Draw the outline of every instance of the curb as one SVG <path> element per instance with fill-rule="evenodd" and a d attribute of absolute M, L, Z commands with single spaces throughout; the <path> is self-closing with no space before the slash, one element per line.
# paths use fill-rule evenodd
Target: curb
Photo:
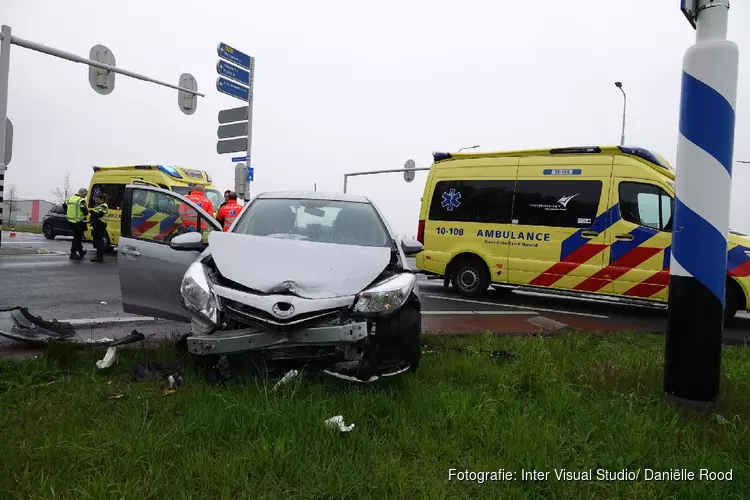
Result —
<path fill-rule="evenodd" d="M 159 319 L 152 317 L 108 317 L 103 318 L 68 319 L 58 320 L 62 323 L 68 323 L 76 328 L 95 327 L 100 327 L 109 326 L 117 324 L 125 325 L 130 324 L 152 322 L 160 321 Z"/>

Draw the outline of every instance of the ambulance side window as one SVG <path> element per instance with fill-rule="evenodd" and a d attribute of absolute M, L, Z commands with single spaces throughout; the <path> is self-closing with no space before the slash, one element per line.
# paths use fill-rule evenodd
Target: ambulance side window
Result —
<path fill-rule="evenodd" d="M 512 180 L 453 180 L 437 182 L 430 205 L 429 219 L 435 221 L 499 223 L 510 223 L 514 184 Z"/>
<path fill-rule="evenodd" d="M 577 228 L 586 228 L 592 226 L 596 218 L 602 190 L 602 182 L 598 180 L 519 180 L 516 185 L 513 212 L 514 223 L 520 225 Z"/>
<path fill-rule="evenodd" d="M 660 187 L 650 184 L 630 182 L 621 182 L 619 186 L 619 200 L 621 217 L 628 222 L 660 231 L 671 232 L 674 203 L 673 199 Z"/>
<path fill-rule="evenodd" d="M 112 210 L 121 210 L 122 202 L 125 190 L 125 184 L 96 184 L 92 186 L 92 191 L 89 200 L 89 206 L 93 208 L 96 204 L 94 199 L 97 195 L 102 193 L 107 195 L 107 200 L 108 208 Z"/>

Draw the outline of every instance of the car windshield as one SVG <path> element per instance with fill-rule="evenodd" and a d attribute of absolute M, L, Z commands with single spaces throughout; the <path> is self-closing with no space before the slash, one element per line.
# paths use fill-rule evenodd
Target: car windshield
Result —
<path fill-rule="evenodd" d="M 388 246 L 389 238 L 381 219 L 371 204 L 315 199 L 258 199 L 253 202 L 236 225 L 233 232 L 250 235 L 302 240 L 315 242 L 376 247 Z"/>

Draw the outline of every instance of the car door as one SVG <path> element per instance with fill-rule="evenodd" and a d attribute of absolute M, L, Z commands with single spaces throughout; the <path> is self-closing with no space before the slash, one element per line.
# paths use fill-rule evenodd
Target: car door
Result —
<path fill-rule="evenodd" d="M 170 247 L 171 239 L 190 230 L 189 226 L 180 219 L 180 205 L 199 221 L 198 227 L 205 243 L 209 233 L 214 230 L 221 231 L 221 227 L 213 217 L 187 198 L 171 191 L 145 185 L 128 185 L 125 189 L 122 205 L 121 232 L 118 248 L 118 269 L 124 312 L 189 322 L 191 315 L 182 306 L 179 292 L 181 281 L 188 266 L 194 262 L 200 253 L 192 250 L 176 250 Z"/>
<path fill-rule="evenodd" d="M 605 231 L 610 219 L 609 200 L 609 188 L 611 180 L 611 157 L 599 157 L 582 160 L 580 164 L 567 161 L 532 157 L 522 159 L 515 189 L 512 224 L 510 235 L 509 282 L 517 284 L 568 290 L 580 290 L 579 286 L 601 271 L 606 248 Z"/>
<path fill-rule="evenodd" d="M 72 232 L 70 224 L 67 220 L 66 214 L 64 208 L 61 206 L 56 206 L 51 209 L 50 225 L 53 229 L 53 233 L 57 235 L 63 235 L 67 236 L 72 235 Z"/>
<path fill-rule="evenodd" d="M 669 271 L 672 234 L 672 218 L 674 203 L 672 196 L 666 192 L 665 188 L 654 182 L 641 181 L 629 178 L 614 178 L 613 183 L 613 194 L 618 195 L 619 219 L 608 230 L 608 242 L 610 246 L 610 255 L 607 268 L 611 282 L 607 291 L 614 294 L 632 298 L 666 301 L 668 297 Z"/>

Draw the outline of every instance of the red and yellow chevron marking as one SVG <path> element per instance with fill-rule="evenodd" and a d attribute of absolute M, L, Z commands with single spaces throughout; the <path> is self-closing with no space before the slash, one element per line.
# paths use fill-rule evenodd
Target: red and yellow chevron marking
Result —
<path fill-rule="evenodd" d="M 146 209 L 136 216 L 133 216 L 131 220 L 131 235 L 135 237 L 156 241 L 164 241 L 166 237 L 175 232 L 179 227 L 181 223 L 179 216 L 155 211 L 150 209 Z"/>
<path fill-rule="evenodd" d="M 582 246 L 565 257 L 529 282 L 529 285 L 536 286 L 551 286 L 564 276 L 566 275 L 607 248 L 607 244 L 593 244 L 587 243 Z"/>
<path fill-rule="evenodd" d="M 637 267 L 663 250 L 662 248 L 642 247 L 636 247 L 618 259 L 613 263 L 599 271 L 576 286 L 573 290 L 589 292 L 597 292 L 613 281 L 618 279 L 624 275 L 629 271 Z"/>
<path fill-rule="evenodd" d="M 669 268 L 657 272 L 642 282 L 634 286 L 622 294 L 622 295 L 639 298 L 648 298 L 661 291 L 669 285 Z"/>

